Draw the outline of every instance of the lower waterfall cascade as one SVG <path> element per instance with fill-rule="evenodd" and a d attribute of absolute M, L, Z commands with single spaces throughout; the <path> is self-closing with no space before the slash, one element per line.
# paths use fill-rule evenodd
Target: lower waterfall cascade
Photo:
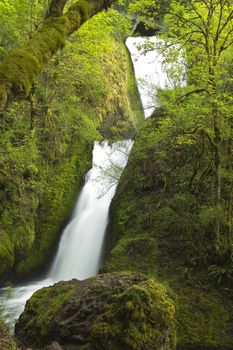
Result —
<path fill-rule="evenodd" d="M 93 168 L 87 173 L 85 184 L 80 194 L 73 212 L 70 221 L 62 234 L 57 253 L 52 264 L 52 266 L 45 279 L 28 283 L 20 286 L 12 287 L 9 294 L 7 287 L 0 290 L 0 296 L 3 306 L 3 316 L 13 332 L 14 324 L 22 311 L 26 302 L 36 290 L 62 280 L 68 280 L 73 278 L 84 279 L 93 276 L 97 274 L 101 264 L 101 257 L 104 240 L 105 231 L 108 221 L 108 215 L 109 207 L 117 185 L 117 176 L 119 179 L 120 174 L 111 174 L 110 168 L 116 164 L 116 168 L 123 170 L 127 162 L 127 156 L 133 144 L 132 140 L 125 140 L 110 145 L 107 141 L 102 143 L 95 142 L 93 152 Z M 128 38 L 126 44 L 131 53 L 135 71 L 136 79 L 140 81 L 140 78 L 147 79 L 148 74 L 157 82 L 157 86 L 163 87 L 169 82 L 165 72 L 162 70 L 161 59 L 158 62 L 158 55 L 155 50 L 147 53 L 146 55 L 140 55 L 135 45 L 143 42 L 144 38 Z M 146 93 L 139 86 L 139 90 L 146 118 L 148 117 L 155 108 L 150 106 L 154 101 L 151 94 Z M 153 38 L 150 40 L 157 40 Z"/>
<path fill-rule="evenodd" d="M 101 261 L 101 256 L 104 239 L 105 230 L 108 222 L 108 212 L 112 197 L 114 195 L 117 183 L 109 171 L 110 166 L 115 166 L 119 169 L 123 170 L 127 162 L 127 156 L 133 144 L 132 140 L 126 140 L 117 142 L 111 145 L 106 142 L 99 143 L 95 141 L 93 151 L 93 165 L 91 170 L 87 173 L 84 186 L 79 196 L 70 221 L 64 230 L 61 237 L 57 253 L 46 278 L 40 281 L 31 282 L 21 286 L 16 286 L 10 290 L 9 297 L 7 288 L 1 289 L 1 296 L 4 306 L 3 316 L 6 320 L 6 323 L 12 328 L 15 322 L 23 310 L 26 302 L 36 290 L 53 284 L 62 280 L 69 280 L 73 278 L 81 280 L 96 275 L 99 269 Z"/>

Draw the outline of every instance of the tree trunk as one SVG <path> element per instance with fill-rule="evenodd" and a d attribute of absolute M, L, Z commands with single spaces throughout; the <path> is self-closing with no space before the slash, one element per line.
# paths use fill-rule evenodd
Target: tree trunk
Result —
<path fill-rule="evenodd" d="M 220 134 L 217 119 L 217 115 L 214 120 L 215 143 L 214 156 L 214 163 L 215 185 L 215 201 L 216 211 L 215 222 L 214 231 L 215 249 L 217 253 L 219 251 L 220 235 L 220 223 L 221 201 L 221 168 L 220 147 Z"/>
<path fill-rule="evenodd" d="M 209 71 L 210 75 L 211 97 L 212 103 L 211 101 L 212 117 L 213 122 L 214 140 L 214 166 L 215 188 L 215 210 L 216 208 L 215 221 L 213 230 L 214 238 L 213 236 L 214 242 L 214 248 L 217 255 L 219 251 L 220 239 L 220 223 L 221 201 L 221 153 L 220 149 L 221 145 L 220 119 L 220 115 L 217 100 L 217 86 L 215 78 L 215 72 L 216 66 L 213 64 Z"/>
<path fill-rule="evenodd" d="M 64 46 L 66 38 L 78 29 L 86 20 L 106 7 L 106 0 L 79 0 L 73 5 L 69 9 L 64 15 L 62 13 L 67 0 L 52 0 L 48 13 L 41 28 L 26 44 L 9 55 L 0 65 L 0 112 L 4 112 L 13 100 L 18 97 L 26 98 L 29 94 L 33 83 L 38 75 L 45 69 L 46 65 L 52 56 L 60 49 Z M 108 0 L 109 7 L 115 0 Z"/>

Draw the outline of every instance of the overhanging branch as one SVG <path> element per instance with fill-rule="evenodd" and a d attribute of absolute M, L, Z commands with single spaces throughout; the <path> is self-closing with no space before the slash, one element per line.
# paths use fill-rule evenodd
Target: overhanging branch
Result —
<path fill-rule="evenodd" d="M 26 44 L 9 55 L 0 65 L 0 112 L 4 112 L 13 100 L 18 97 L 26 98 L 29 94 L 32 85 L 36 78 L 45 68 L 48 62 L 55 53 L 64 46 L 65 40 L 83 24 L 86 20 L 106 7 L 106 0 L 79 0 L 73 5 L 69 9 L 64 15 L 62 14 L 64 6 L 67 1 L 63 0 L 52 0 L 51 4 L 49 8 L 50 15 L 47 15 L 41 28 Z M 107 3 L 109 7 L 115 0 L 108 0 Z"/>
<path fill-rule="evenodd" d="M 63 13 L 64 8 L 68 0 L 52 0 L 49 6 L 47 14 L 47 17 L 51 16 L 56 17 L 61 16 Z"/>

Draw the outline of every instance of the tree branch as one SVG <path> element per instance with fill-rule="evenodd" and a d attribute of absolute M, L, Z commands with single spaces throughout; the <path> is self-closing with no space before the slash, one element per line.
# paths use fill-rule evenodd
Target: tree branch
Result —
<path fill-rule="evenodd" d="M 53 17 L 58 17 L 62 15 L 63 13 L 64 8 L 68 0 L 52 0 L 49 6 L 48 11 L 46 17 L 52 16 Z"/>
<path fill-rule="evenodd" d="M 62 12 L 66 2 L 65 0 L 52 0 L 49 10 L 53 15 L 47 15 L 41 28 L 26 44 L 9 55 L 0 65 L 0 112 L 4 112 L 15 98 L 20 97 L 26 98 L 28 96 L 33 83 L 38 75 L 43 72 L 48 62 L 55 53 L 64 46 L 66 38 L 78 29 L 86 20 L 106 7 L 106 0 L 79 0 L 73 5 L 69 9 L 64 15 L 60 15 Z M 109 7 L 115 0 L 108 0 L 107 3 Z"/>
<path fill-rule="evenodd" d="M 176 99 L 176 103 L 177 102 L 182 99 L 187 97 L 193 94 L 197 94 L 201 92 L 205 92 L 209 93 L 208 92 L 206 89 L 202 88 L 203 89 L 196 89 L 188 92 L 180 96 Z"/>

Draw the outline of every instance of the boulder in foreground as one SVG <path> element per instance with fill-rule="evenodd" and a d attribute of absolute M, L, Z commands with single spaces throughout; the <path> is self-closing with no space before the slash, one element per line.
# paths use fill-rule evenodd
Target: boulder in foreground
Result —
<path fill-rule="evenodd" d="M 170 350 L 175 348 L 175 336 L 174 305 L 165 288 L 154 280 L 142 275 L 123 272 L 99 275 L 83 281 L 74 280 L 67 282 L 60 282 L 51 287 L 41 289 L 35 293 L 27 303 L 25 309 L 16 326 L 16 335 L 18 340 L 26 346 L 35 347 L 41 347 L 46 346 L 54 342 L 58 342 L 64 350 L 132 350 L 155 350 L 159 349 Z"/>

